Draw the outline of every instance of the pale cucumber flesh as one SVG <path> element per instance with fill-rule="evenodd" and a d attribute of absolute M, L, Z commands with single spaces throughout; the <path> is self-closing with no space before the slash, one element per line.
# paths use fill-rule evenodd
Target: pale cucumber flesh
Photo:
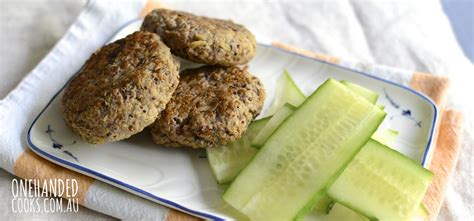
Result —
<path fill-rule="evenodd" d="M 343 80 L 340 82 L 347 86 L 355 93 L 361 96 L 371 103 L 376 105 L 377 97 L 378 99 L 378 94 L 366 88 L 348 81 Z M 390 129 L 383 129 L 379 128 L 372 136 L 371 138 L 385 145 L 389 146 L 393 144 L 396 139 L 398 135 L 398 131 L 397 131 Z M 379 104 L 375 106 L 381 110 L 385 109 L 383 105 Z"/>
<path fill-rule="evenodd" d="M 342 85 L 343 84 L 356 93 L 363 97 L 370 102 L 370 103 L 375 104 L 377 100 L 379 95 L 376 93 L 364 87 L 359 85 L 345 80 L 341 80 Z"/>
<path fill-rule="evenodd" d="M 330 187 L 327 194 L 333 199 L 342 204 L 372 219 L 385 220 L 408 220 L 412 218 L 419 207 L 432 177 L 432 173 L 421 166 L 414 161 L 391 149 L 371 139 L 362 149 Z"/>
<path fill-rule="evenodd" d="M 254 137 L 258 132 L 271 118 L 264 118 L 252 122 L 247 129 L 240 139 L 235 142 L 228 145 L 211 148 L 206 149 L 208 160 L 212 171 L 216 179 L 219 184 L 227 183 L 231 181 L 235 178 L 242 168 L 244 168 L 257 151 L 254 147 L 253 149 L 250 144 Z"/>
<path fill-rule="evenodd" d="M 293 80 L 288 72 L 285 69 L 283 73 L 278 80 L 277 85 L 275 96 L 270 107 L 266 112 L 265 115 L 268 116 L 272 115 L 286 103 L 288 103 L 296 107 L 305 101 L 306 97 L 302 92 L 297 86 Z"/>
<path fill-rule="evenodd" d="M 371 138 L 376 141 L 377 141 L 382 144 L 387 146 L 391 146 L 394 142 L 394 140 L 398 137 L 399 133 L 400 132 L 390 129 L 378 129 L 372 136 Z M 374 98 L 379 96 L 378 95 L 378 94 L 366 88 L 351 82 L 345 80 L 341 80 L 341 83 L 345 84 L 347 86 L 355 93 L 363 97 L 367 100 L 373 104 L 375 104 L 377 99 Z M 377 107 L 382 110 L 386 107 L 385 106 L 380 104 L 376 104 Z M 425 211 L 427 210 L 422 207 L 421 207 L 420 211 Z"/>
<path fill-rule="evenodd" d="M 317 200 L 325 195 L 325 188 L 354 156 L 367 141 L 385 117 L 385 113 L 354 93 L 342 84 L 330 78 L 314 93 L 291 115 L 280 126 L 270 137 L 248 165 L 240 173 L 224 194 L 224 200 L 238 210 L 253 220 L 289 220 L 297 217 L 301 217 L 313 207 Z"/>
<path fill-rule="evenodd" d="M 287 117 L 293 113 L 296 109 L 297 108 L 292 105 L 287 103 L 286 104 L 276 111 L 274 115 L 271 118 L 265 125 L 257 134 L 251 143 L 252 147 L 259 148 L 261 147 L 270 136 Z"/>
<path fill-rule="evenodd" d="M 252 142 L 252 146 L 258 148 L 263 145 L 263 144 L 283 120 L 288 116 L 293 113 L 296 108 L 288 106 L 290 104 L 286 104 L 278 110 L 274 115 L 270 121 L 265 125 Z M 361 96 L 365 99 L 375 105 L 378 95 L 374 92 L 361 86 L 355 84 L 344 80 L 340 82 L 342 83 L 355 93 Z M 381 144 L 389 145 L 393 143 L 397 136 L 399 132 L 389 129 L 384 130 L 378 129 L 371 138 L 383 143 Z M 327 214 L 331 209 L 334 201 L 327 196 L 325 196 L 320 200 L 318 201 L 313 210 L 316 213 L 323 213 Z M 379 109 L 383 110 L 383 105 L 376 105 Z"/>
<path fill-rule="evenodd" d="M 379 129 L 372 135 L 372 139 L 377 141 L 384 145 L 388 146 L 392 146 L 399 134 L 399 132 L 391 129 Z"/>
<path fill-rule="evenodd" d="M 377 129 L 376 132 L 370 138 L 374 140 L 388 146 L 394 143 L 394 142 L 398 135 L 398 131 L 397 131 L 390 129 Z M 316 204 L 313 210 L 314 213 L 327 214 L 331 211 L 334 201 L 327 195 L 321 198 Z M 420 211 L 425 211 L 427 210 L 420 209 Z M 290 114 L 295 111 L 293 110 L 289 114 Z M 278 115 L 278 111 L 275 115 L 275 116 Z M 262 129 L 259 133 L 261 133 Z"/>
<path fill-rule="evenodd" d="M 252 146 L 256 148 L 261 147 L 266 140 L 281 122 L 283 122 L 286 117 L 293 113 L 296 108 L 284 107 L 290 104 L 287 103 L 282 107 L 274 114 L 272 118 L 259 133 L 252 142 Z M 355 84 L 343 80 L 342 83 L 355 93 L 361 96 L 373 104 L 375 104 L 378 95 L 374 92 Z M 327 214 L 331 209 L 334 201 L 327 196 L 325 196 L 317 202 L 313 210 L 316 213 L 323 213 Z M 393 138 L 385 135 L 392 135 L 392 133 L 380 133 L 376 138 L 383 140 L 391 141 Z M 296 87 L 291 87 L 290 90 L 296 90 Z M 376 106 L 382 110 L 384 109 L 379 107 L 381 106 Z M 291 92 L 288 94 L 296 94 Z"/>
<path fill-rule="evenodd" d="M 397 131 L 390 129 L 377 129 L 377 131 L 373 134 L 371 138 L 385 145 L 390 145 L 394 142 L 398 135 Z M 327 196 L 325 196 L 320 200 L 318 201 L 313 210 L 316 213 L 321 213 L 325 214 L 329 213 L 334 203 L 334 201 Z M 266 125 L 262 128 L 258 134 L 261 134 L 270 123 L 277 117 L 281 117 L 284 115 L 279 114 L 280 110 L 275 113 L 275 114 Z M 284 113 L 288 116 L 294 112 L 294 109 L 290 108 L 285 108 L 286 110 Z M 258 147 L 254 143 L 258 136 L 257 134 L 252 143 L 252 147 Z M 285 119 L 279 119 L 278 122 L 281 122 Z"/>

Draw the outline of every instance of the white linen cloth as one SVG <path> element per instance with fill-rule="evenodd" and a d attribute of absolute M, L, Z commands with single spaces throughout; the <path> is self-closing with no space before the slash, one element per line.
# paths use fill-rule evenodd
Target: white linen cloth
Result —
<path fill-rule="evenodd" d="M 339 57 L 345 60 L 354 60 L 449 76 L 453 81 L 448 107 L 455 107 L 465 112 L 467 119 L 462 151 L 457 169 L 446 195 L 446 201 L 438 220 L 474 220 L 473 169 L 473 121 L 470 115 L 474 112 L 472 99 L 473 89 L 474 67 L 463 54 L 457 43 L 447 20 L 438 1 L 403 1 L 362 2 L 344 0 L 340 1 L 297 2 L 293 1 L 274 2 L 260 1 L 245 2 L 199 1 L 164 1 L 172 8 L 214 17 L 231 19 L 246 26 L 260 38 L 276 40 L 309 50 Z M 55 47 L 36 68 L 32 70 L 12 92 L 0 101 L 0 152 L 10 152 L 15 150 L 12 145 L 27 146 L 24 142 L 24 129 L 50 98 L 84 62 L 92 52 L 106 42 L 121 25 L 137 16 L 144 4 L 142 1 L 90 1 L 71 28 Z M 89 190 L 93 192 L 86 202 L 87 207 L 121 219 L 159 219 L 167 210 L 160 206 L 98 181 Z M 15 157 L 0 159 L 0 166 L 10 172 Z M 1 85 L 12 85 L 7 82 L 18 82 L 19 76 L 5 76 L 1 74 Z M 11 214 L 8 206 L 1 214 L 14 219 L 18 214 Z M 1 187 L 2 195 L 9 195 L 8 191 Z M 1 54 L 2 61 L 9 54 Z M 9 202 L 0 204 L 10 206 Z M 400 81 L 407 80 L 403 76 Z"/>

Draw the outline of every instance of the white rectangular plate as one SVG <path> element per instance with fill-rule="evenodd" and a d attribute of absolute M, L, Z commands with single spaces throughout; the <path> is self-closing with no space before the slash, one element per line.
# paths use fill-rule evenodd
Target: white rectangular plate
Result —
<path fill-rule="evenodd" d="M 57 93 L 33 122 L 27 133 L 27 141 L 31 149 L 41 156 L 55 163 L 105 182 L 156 202 L 202 218 L 213 219 L 222 219 L 237 218 L 238 214 L 220 199 L 225 186 L 217 185 L 209 167 L 204 150 L 162 147 L 153 143 L 147 130 L 126 140 L 99 145 L 92 145 L 84 142 L 66 126 L 59 109 L 62 90 Z M 388 115 L 381 126 L 399 131 L 399 135 L 393 147 L 421 164 L 425 165 L 432 150 L 431 145 L 437 117 L 437 108 L 429 98 L 406 87 L 362 73 L 292 53 L 268 45 L 258 44 L 256 57 L 249 65 L 250 72 L 259 77 L 264 83 L 267 93 L 264 111 L 272 102 L 276 81 L 283 71 L 287 69 L 303 92 L 309 95 L 329 77 L 339 80 L 343 79 L 359 84 L 379 93 L 379 103 L 383 104 Z M 123 37 L 139 28 L 142 20 L 136 20 L 121 29 L 111 41 Z"/>

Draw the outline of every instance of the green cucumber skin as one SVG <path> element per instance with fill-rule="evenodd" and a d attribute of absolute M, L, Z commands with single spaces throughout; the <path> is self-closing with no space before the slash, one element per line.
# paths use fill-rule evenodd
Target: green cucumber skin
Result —
<path fill-rule="evenodd" d="M 323 198 L 327 198 L 330 199 L 328 197 L 323 195 L 321 200 L 318 200 L 324 202 L 318 202 L 319 201 L 317 200 L 312 200 L 317 202 L 318 203 L 324 203 L 324 205 L 319 206 L 322 208 L 312 208 L 314 209 L 308 208 L 304 209 L 304 211 L 315 210 L 317 210 L 317 212 L 323 212 L 327 214 L 330 212 L 331 207 L 334 203 L 333 199 L 328 201 Z M 376 99 L 367 99 L 367 97 L 363 96 L 365 99 L 375 105 Z M 355 93 L 358 94 L 360 94 L 360 90 L 356 90 L 352 87 L 347 87 L 350 89 Z M 255 144 L 253 141 L 252 143 L 252 147 L 259 148 L 263 145 Z M 378 105 L 376 106 L 383 110 L 383 106 Z M 343 81 L 340 82 L 346 82 L 344 83 L 345 85 L 349 82 Z M 297 109 L 293 106 L 292 105 L 293 109 Z M 257 135 L 255 139 L 254 140 L 259 136 Z M 275 115 L 279 112 L 277 111 Z M 297 88 L 296 86 L 295 84 L 295 88 Z M 288 105 L 288 102 L 287 104 L 284 105 Z"/>
<path fill-rule="evenodd" d="M 313 200 L 308 203 L 308 205 L 303 208 L 298 214 L 295 220 L 302 220 L 306 214 L 312 210 L 313 210 L 314 206 L 314 205 L 318 202 Z M 338 176 L 339 176 L 355 157 L 359 151 L 363 148 L 364 144 L 357 150 L 351 158 L 344 166 L 344 167 L 339 170 L 335 176 L 333 176 L 326 186 L 327 187 L 331 186 L 333 182 L 334 183 Z M 350 90 L 354 93 L 364 98 L 364 99 L 372 104 L 375 104 L 377 100 L 378 96 L 378 93 L 375 99 L 367 99 L 367 97 L 361 95 L 359 90 L 356 90 L 352 87 L 348 87 L 347 84 L 352 84 L 357 85 L 355 84 L 348 81 L 342 80 L 341 83 L 342 83 Z M 375 128 L 371 134 L 374 134 L 378 128 L 379 127 Z M 325 191 L 324 193 L 321 197 L 321 198 L 328 194 Z M 368 138 L 366 143 L 370 141 L 371 139 L 372 138 Z M 387 113 L 383 113 L 385 114 L 383 118 L 381 119 L 383 120 Z M 356 86 L 363 87 L 358 85 Z M 372 93 L 376 94 L 375 92 Z"/>
<path fill-rule="evenodd" d="M 305 94 L 301 91 L 301 90 L 296 84 L 291 76 L 287 70 L 285 69 L 283 74 L 284 74 L 289 83 L 290 83 L 295 90 L 295 92 L 297 92 L 301 97 L 306 98 Z M 304 100 L 299 104 L 292 104 L 292 105 L 297 107 L 303 103 L 304 101 Z"/>
<path fill-rule="evenodd" d="M 306 216 L 305 220 L 329 221 L 368 221 L 370 220 L 366 217 L 338 203 L 334 203 L 332 207 L 331 211 L 329 214 L 319 213 L 312 213 Z"/>
<path fill-rule="evenodd" d="M 326 196 L 327 196 L 325 188 L 314 195 L 306 204 L 296 215 L 293 219 L 295 221 L 299 221 L 303 220 L 306 215 L 307 214 L 312 211 L 313 211 L 316 204 Z"/>
<path fill-rule="evenodd" d="M 425 221 L 429 214 L 423 204 L 421 204 L 419 210 L 418 208 L 417 213 L 413 218 L 409 218 L 404 220 L 395 220 L 398 221 L 415 221 L 412 219 L 420 219 L 421 221 Z M 368 217 L 359 211 L 355 210 L 340 203 L 336 202 L 333 205 L 339 204 L 351 210 L 356 214 L 362 218 L 360 219 L 374 221 L 378 221 L 379 219 L 372 217 L 373 218 Z M 333 221 L 337 221 L 339 220 L 335 220 Z M 329 214 L 329 210 L 328 213 L 326 214 Z M 344 221 L 346 221 L 345 219 Z"/>
<path fill-rule="evenodd" d="M 218 147 L 213 147 L 216 148 L 229 148 L 230 145 L 245 145 L 245 143 L 242 143 L 244 139 L 248 139 L 252 140 L 254 138 L 248 138 L 248 136 L 253 136 L 253 134 L 248 134 L 249 132 L 252 133 L 254 129 L 258 129 L 258 127 L 262 128 L 271 118 L 272 117 L 268 117 L 253 121 L 249 126 L 246 132 L 242 136 L 239 140 L 232 144 L 230 144 L 226 146 Z M 211 159 L 212 159 L 213 152 L 211 151 L 216 151 L 216 149 L 210 150 L 212 149 L 206 149 L 209 165 L 210 163 L 211 170 L 215 179 L 218 184 L 227 184 L 231 182 L 237 175 L 238 173 L 234 175 L 229 175 L 222 177 L 219 176 Z M 239 169 L 237 168 L 238 172 L 239 171 L 245 167 L 245 165 L 243 165 L 243 167 Z M 250 161 L 253 156 L 248 160 Z M 253 148 L 249 146 L 248 148 Z M 256 134 L 256 132 L 253 133 Z"/>
<path fill-rule="evenodd" d="M 285 103 L 284 106 L 277 110 L 273 116 L 271 118 L 265 125 L 257 134 L 253 139 L 251 143 L 251 146 L 255 148 L 260 149 L 261 145 L 262 147 L 266 141 L 286 118 L 290 116 L 297 108 L 289 103 Z"/>
<path fill-rule="evenodd" d="M 324 198 L 320 200 L 325 202 L 318 202 L 315 204 L 319 203 L 323 203 L 326 205 L 321 205 L 321 208 L 316 208 L 312 209 L 308 208 L 304 210 L 319 210 L 316 212 L 324 212 L 327 214 L 329 213 L 331 206 L 334 202 L 335 201 L 331 200 L 327 202 L 323 199 L 325 198 L 329 198 L 327 196 L 323 197 Z M 366 99 L 368 98 L 360 94 L 360 90 L 356 90 L 354 87 L 347 87 L 355 93 L 360 95 L 368 101 L 372 103 L 374 105 L 377 99 Z M 262 144 L 254 142 L 252 142 L 252 147 L 259 148 L 263 145 Z M 347 86 L 350 82 L 344 81 L 344 80 L 340 82 Z M 299 89 L 295 84 L 294 86 L 295 88 L 299 90 Z M 291 109 L 295 110 L 297 108 L 293 106 L 292 107 L 294 107 Z M 254 140 L 256 140 L 258 136 L 259 135 L 257 135 Z M 278 111 L 277 111 L 274 116 L 278 114 Z M 287 102 L 285 105 L 289 105 Z M 382 108 L 378 107 L 382 110 L 384 109 Z M 258 132 L 261 133 L 262 133 L 262 131 Z M 374 96 L 377 98 L 378 94 L 377 96 Z M 376 94 L 375 92 L 372 93 Z M 292 81 L 291 78 L 290 81 Z"/>
<path fill-rule="evenodd" d="M 341 80 L 340 82 L 346 86 L 355 93 L 361 96 L 371 103 L 375 105 L 378 99 L 378 94 L 362 86 L 345 80 Z"/>
<path fill-rule="evenodd" d="M 358 138 L 357 142 L 360 142 L 360 145 L 352 149 L 352 147 L 349 148 L 346 144 L 340 143 L 345 146 L 344 150 L 345 152 L 347 147 L 351 152 L 347 152 L 349 159 L 344 158 L 344 162 L 348 162 L 351 158 L 355 156 L 358 151 L 370 137 L 371 134 L 376 130 L 378 126 L 383 120 L 386 114 L 374 107 L 370 109 L 372 111 L 373 115 L 368 116 L 367 114 L 364 118 L 364 121 L 366 128 L 366 130 L 358 130 L 357 133 L 359 135 L 363 135 L 363 137 L 368 137 L 363 140 Z M 318 189 L 305 205 L 299 212 L 295 211 L 293 218 L 297 218 L 302 217 L 309 209 L 313 208 L 314 204 L 317 200 L 319 196 L 323 197 L 325 192 L 323 187 L 323 189 Z M 229 201 L 228 197 L 234 197 L 228 195 L 232 193 L 235 197 L 235 193 L 239 192 L 233 184 L 224 192 L 224 200 L 228 202 L 232 205 Z M 323 88 L 324 84 L 320 87 L 300 106 L 302 107 L 319 91 Z M 280 126 L 277 131 L 281 129 L 285 125 L 289 122 L 288 121 L 294 117 L 294 113 L 292 116 L 286 119 Z M 265 148 L 271 148 L 266 145 L 264 145 L 263 149 L 252 159 L 255 160 L 260 153 L 264 152 Z M 248 166 L 242 170 L 236 180 L 243 174 L 248 170 L 250 166 Z M 335 166 L 336 172 L 340 171 L 343 169 L 336 165 Z M 327 187 L 332 180 L 330 179 L 328 183 L 322 185 Z M 367 102 L 367 109 L 369 104 L 369 103 L 361 98 L 361 102 Z M 269 138 L 271 139 L 275 136 L 276 132 Z M 349 93 L 353 93 L 344 86 Z M 248 181 L 242 181 L 244 185 Z M 237 197 L 243 200 L 246 198 Z M 250 176 L 254 176 L 251 174 L 254 172 L 250 172 Z M 331 173 L 326 173 L 328 174 L 322 176 L 327 176 Z M 337 84 L 341 84 L 338 81 Z M 371 118 L 365 118 L 369 116 Z M 242 204 L 245 208 L 245 204 Z M 349 138 L 352 139 L 357 139 L 355 138 Z M 330 81 L 335 81 L 331 79 Z M 321 97 L 317 99 L 322 99 Z M 370 119 L 370 121 L 365 121 Z M 245 188 L 248 189 L 248 187 Z"/>
<path fill-rule="evenodd" d="M 329 196 L 325 195 L 323 198 L 316 203 L 315 208 L 312 209 L 313 211 L 314 212 L 322 214 L 329 214 L 330 211 L 332 207 L 335 202 L 335 201 L 330 198 Z"/>
<path fill-rule="evenodd" d="M 376 105 L 379 109 L 384 110 L 385 108 L 385 106 L 381 104 L 378 104 Z"/>
<path fill-rule="evenodd" d="M 336 174 L 329 180 L 325 186 L 324 193 L 324 195 L 328 195 L 327 190 L 327 188 L 331 186 L 343 172 L 360 151 L 365 145 L 366 144 L 364 144 L 356 150 L 356 151 L 352 156 Z M 308 213 L 314 208 L 314 204 L 318 203 L 310 200 L 307 205 L 298 213 L 296 217 L 299 218 L 296 220 L 301 220 Z M 360 214 L 365 215 L 354 209 L 348 206 L 347 207 L 356 211 Z M 371 134 L 373 134 L 377 129 L 376 127 L 372 132 Z M 369 137 L 366 142 L 366 143 L 370 141 L 370 137 Z M 337 202 L 339 202 L 338 201 L 330 196 L 329 196 Z M 382 118 L 380 122 L 381 123 L 382 122 L 384 118 Z M 341 203 L 342 204 L 344 205 L 345 204 Z"/>
<path fill-rule="evenodd" d="M 384 148 L 382 149 L 391 155 L 395 155 L 392 159 L 396 158 L 396 160 L 404 161 L 403 164 L 412 164 L 410 165 L 405 165 L 415 169 L 419 170 L 420 174 L 426 178 L 423 179 L 431 179 L 433 175 L 432 172 L 422 167 L 417 163 L 413 160 L 405 156 L 397 151 L 385 146 L 382 144 L 374 140 L 369 141 L 372 142 Z M 366 211 L 363 211 L 363 209 L 356 206 L 349 202 L 336 196 L 332 192 L 332 187 L 330 187 L 328 193 L 329 196 L 337 202 L 345 206 L 358 213 L 367 217 L 372 220 L 384 220 L 383 217 L 379 218 L 372 214 Z M 410 220 L 411 217 L 398 217 L 397 220 Z M 386 159 L 386 157 L 383 158 Z"/>
<path fill-rule="evenodd" d="M 347 86 L 350 90 L 366 99 L 368 101 L 375 105 L 381 110 L 384 110 L 385 106 L 378 104 L 377 106 L 376 102 L 378 98 L 378 94 L 364 87 L 354 83 L 345 80 L 341 80 L 340 82 Z M 382 131 L 378 130 L 372 135 L 372 139 L 373 139 L 385 145 L 389 145 L 393 144 L 394 141 L 398 135 L 398 131 L 396 131 L 389 129 L 387 129 Z M 365 95 L 369 93 L 373 93 L 370 97 Z"/>
<path fill-rule="evenodd" d="M 425 217 L 428 217 L 429 216 L 429 212 L 425 205 L 424 204 L 423 202 L 420 206 L 419 212 L 421 213 L 419 214 Z"/>
<path fill-rule="evenodd" d="M 361 215 L 365 217 L 371 221 L 376 221 L 380 220 L 376 218 L 376 217 L 368 215 L 362 211 L 355 207 L 348 205 L 348 203 L 344 202 L 341 201 L 333 198 L 335 201 L 335 202 L 340 204 Z"/>
<path fill-rule="evenodd" d="M 297 107 L 305 101 L 306 97 L 296 84 L 287 70 L 284 70 L 282 75 L 278 80 L 277 85 L 279 85 L 279 88 L 277 88 L 277 96 L 273 99 L 273 103 L 265 113 L 267 115 L 272 115 L 280 108 L 286 103 L 290 103 L 292 105 Z M 283 94 L 283 90 L 285 90 Z M 291 95 L 291 97 L 288 96 Z"/>

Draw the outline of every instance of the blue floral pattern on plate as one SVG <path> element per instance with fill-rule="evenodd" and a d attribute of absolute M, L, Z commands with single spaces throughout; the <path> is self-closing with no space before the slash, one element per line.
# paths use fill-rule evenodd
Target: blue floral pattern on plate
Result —
<path fill-rule="evenodd" d="M 397 117 L 404 117 L 414 122 L 414 126 L 421 128 L 422 126 L 422 121 L 415 119 L 412 115 L 412 111 L 409 109 L 405 109 L 400 107 L 402 106 L 392 98 L 388 93 L 386 89 L 386 88 L 383 89 L 385 98 L 387 99 L 392 107 L 396 109 L 401 109 L 401 111 L 400 115 L 389 116 L 391 117 L 388 119 L 392 120 Z"/>
<path fill-rule="evenodd" d="M 75 161 L 79 162 L 78 158 L 71 152 L 69 150 L 65 150 L 62 148 L 66 145 L 67 146 L 76 144 L 76 140 L 75 140 L 72 142 L 67 144 L 63 144 L 63 143 L 56 140 L 53 136 L 54 131 L 53 130 L 50 125 L 49 123 L 45 132 L 46 133 L 47 133 L 49 137 L 52 142 L 52 148 L 60 150 L 65 154 L 69 156 L 75 160 Z"/>

